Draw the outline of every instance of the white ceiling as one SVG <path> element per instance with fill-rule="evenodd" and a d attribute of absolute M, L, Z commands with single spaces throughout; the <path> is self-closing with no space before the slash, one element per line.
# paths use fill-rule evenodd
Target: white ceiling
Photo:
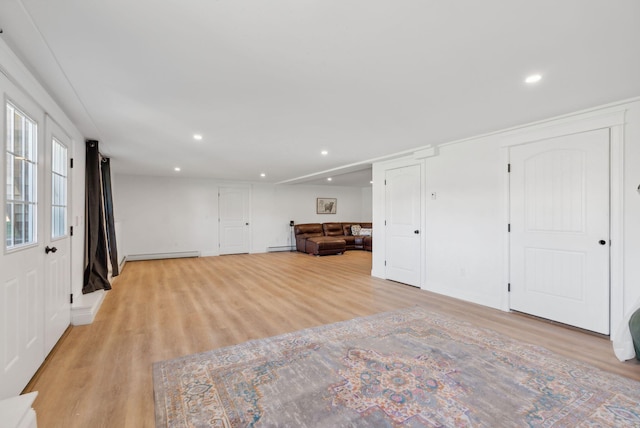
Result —
<path fill-rule="evenodd" d="M 107 0 L 1 0 L 0 9 L 1 37 L 21 58 L 70 115 L 86 138 L 99 139 L 102 152 L 111 157 L 115 173 L 201 177 L 268 182 L 309 181 L 315 174 L 350 166 L 346 171 L 367 181 L 367 161 L 428 144 L 435 145 L 640 95 L 640 1 L 636 0 L 440 0 Z M 536 71 L 544 76 L 536 86 L 524 85 L 523 78 Z M 195 132 L 205 136 L 200 142 L 191 138 Z M 325 182 L 326 174 L 319 174 L 315 182 Z"/>

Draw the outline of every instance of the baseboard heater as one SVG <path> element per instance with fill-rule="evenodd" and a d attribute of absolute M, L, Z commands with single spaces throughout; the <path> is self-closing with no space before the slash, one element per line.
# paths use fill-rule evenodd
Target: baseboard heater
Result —
<path fill-rule="evenodd" d="M 185 258 L 189 258 L 200 257 L 201 253 L 198 251 L 189 251 L 185 252 L 158 253 L 148 254 L 142 254 L 126 255 L 126 262 L 132 261 L 153 260 L 164 259 Z"/>
<path fill-rule="evenodd" d="M 292 251 L 296 248 L 292 246 L 275 246 L 273 247 L 268 247 L 267 250 L 269 252 L 283 252 Z"/>

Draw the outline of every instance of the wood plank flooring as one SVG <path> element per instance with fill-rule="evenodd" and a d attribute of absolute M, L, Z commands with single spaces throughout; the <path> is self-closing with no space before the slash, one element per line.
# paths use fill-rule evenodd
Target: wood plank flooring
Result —
<path fill-rule="evenodd" d="M 27 389 L 39 391 L 35 406 L 39 427 L 154 427 L 154 407 L 151 367 L 154 362 L 310 327 L 415 305 L 455 316 L 524 341 L 544 346 L 563 355 L 582 360 L 609 371 L 640 380 L 640 365 L 635 361 L 621 363 L 615 358 L 609 339 L 520 315 L 499 311 L 445 297 L 400 284 L 371 277 L 371 253 L 352 250 L 341 256 L 314 257 L 299 253 L 276 253 L 184 259 L 129 262 L 107 296 L 93 325 L 70 328 Z"/>

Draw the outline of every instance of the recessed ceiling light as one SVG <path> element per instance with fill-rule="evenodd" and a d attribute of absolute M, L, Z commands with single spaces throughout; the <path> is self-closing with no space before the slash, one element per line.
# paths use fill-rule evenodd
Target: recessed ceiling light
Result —
<path fill-rule="evenodd" d="M 328 176 L 327 181 L 332 181 L 332 179 L 333 178 L 329 177 Z"/>
<path fill-rule="evenodd" d="M 528 76 L 525 80 L 526 83 L 530 84 L 535 83 L 541 80 L 542 78 L 543 77 L 539 74 L 535 74 Z"/>
<path fill-rule="evenodd" d="M 261 177 L 266 177 L 266 174 L 265 173 L 261 173 L 260 176 Z"/>
<path fill-rule="evenodd" d="M 176 167 L 175 166 L 174 171 L 179 172 L 181 171 L 181 168 L 180 167 Z"/>
<path fill-rule="evenodd" d="M 200 134 L 194 134 L 193 138 L 196 140 L 202 140 L 203 138 L 204 137 Z"/>
<path fill-rule="evenodd" d="M 328 155 L 328 151 L 327 150 L 323 150 L 322 152 L 321 150 L 321 154 L 325 156 Z"/>

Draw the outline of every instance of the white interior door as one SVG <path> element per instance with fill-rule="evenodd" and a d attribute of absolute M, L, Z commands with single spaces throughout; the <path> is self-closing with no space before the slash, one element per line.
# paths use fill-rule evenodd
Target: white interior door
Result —
<path fill-rule="evenodd" d="M 420 286 L 421 270 L 421 245 L 420 232 L 421 210 L 421 170 L 419 164 L 405 167 L 387 170 L 385 174 L 385 239 L 386 243 L 385 256 L 385 266 L 386 278 L 392 280 L 415 286 Z"/>
<path fill-rule="evenodd" d="M 19 394 L 44 360 L 44 346 L 43 321 L 44 248 L 42 237 L 44 165 L 42 161 L 43 138 L 39 135 L 43 112 L 1 75 L 2 86 L 10 89 L 11 93 L 7 94 L 9 101 L 3 100 L 2 130 L 3 134 L 1 179 L 3 186 L 4 226 L 1 231 L 2 241 L 2 253 L 0 257 L 0 399 Z"/>
<path fill-rule="evenodd" d="M 219 243 L 221 255 L 230 254 L 250 253 L 250 224 L 249 220 L 250 216 L 250 189 L 247 187 L 220 187 L 219 192 Z"/>
<path fill-rule="evenodd" d="M 510 280 L 510 307 L 516 310 L 597 332 L 609 335 L 609 130 L 605 129 L 555 138 L 510 148 L 511 171 L 510 178 L 511 217 L 510 252 L 511 265 Z"/>
<path fill-rule="evenodd" d="M 47 115 L 45 123 L 46 127 L 45 146 L 45 160 L 46 170 L 44 191 L 46 203 L 44 229 L 43 237 L 46 244 L 45 253 L 45 273 L 44 296 L 45 322 L 44 326 L 45 354 L 48 354 L 69 325 L 71 309 L 70 296 L 71 287 L 70 280 L 70 243 L 68 186 L 69 182 L 69 155 L 70 140 L 66 133 Z"/>

